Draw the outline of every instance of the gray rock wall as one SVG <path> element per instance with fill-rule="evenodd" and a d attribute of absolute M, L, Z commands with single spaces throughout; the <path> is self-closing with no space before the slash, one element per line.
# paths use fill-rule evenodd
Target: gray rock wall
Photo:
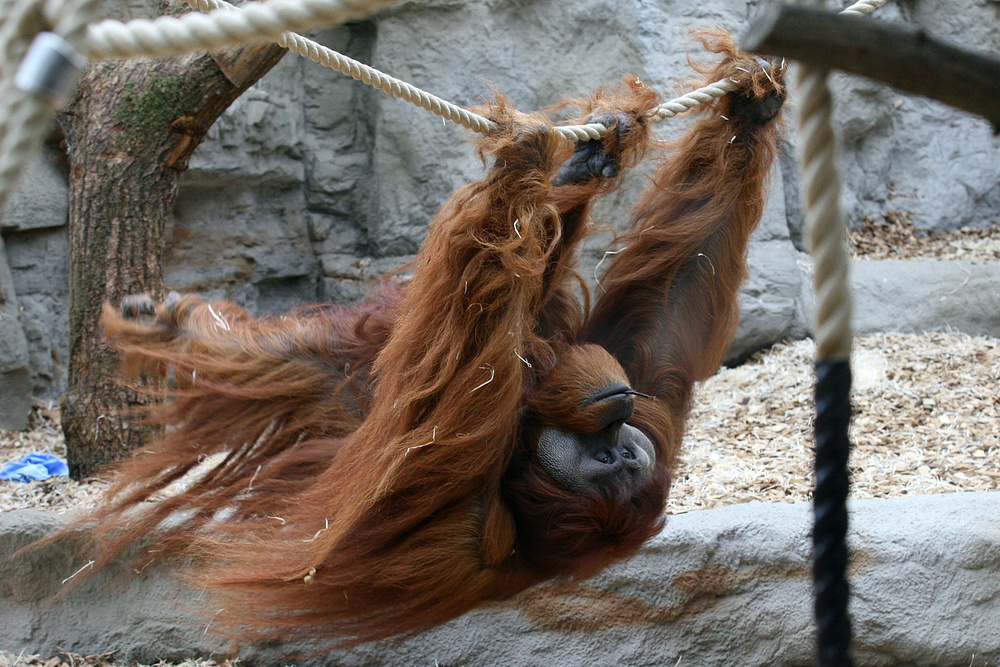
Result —
<path fill-rule="evenodd" d="M 3 241 L 0 237 L 0 429 L 9 430 L 22 430 L 26 428 L 31 405 L 30 396 L 31 392 L 28 343 L 18 317 L 18 301 L 14 288 L 10 270 L 6 261 Z"/>
<path fill-rule="evenodd" d="M 456 187 L 481 172 L 464 131 L 425 112 L 292 54 L 236 102 L 211 130 L 183 178 L 169 234 L 166 276 L 169 288 L 231 298 L 258 313 L 281 311 L 306 300 L 359 300 L 373 278 L 413 257 L 435 210 Z M 473 105 L 488 96 L 490 83 L 507 94 L 520 109 L 538 109 L 633 72 L 670 97 L 690 74 L 685 54 L 698 51 L 689 39 L 689 29 L 722 25 L 739 34 L 762 3 L 758 0 L 656 1 L 502 2 L 498 0 L 432 0 L 406 5 L 363 22 L 316 32 L 316 40 L 461 105 Z M 912 210 L 918 228 L 997 225 L 1000 206 L 1000 143 L 984 121 L 859 78 L 834 77 L 848 213 L 853 221 L 891 209 Z M 61 392 L 66 354 L 66 176 L 62 158 L 49 147 L 24 181 L 20 196 L 0 223 L 6 244 L 21 331 L 28 344 L 31 394 L 51 401 Z M 789 132 L 765 218 L 750 250 L 751 278 L 743 294 L 744 315 L 732 356 L 737 357 L 784 338 L 806 335 L 810 328 L 809 262 L 803 258 L 793 132 Z M 876 12 L 878 19 L 915 22 L 935 34 L 989 52 L 1000 52 L 1000 5 L 991 0 L 958 0 L 942 8 L 933 3 L 891 3 Z M 900 320 L 880 302 L 862 299 L 858 317 L 875 329 L 963 328 L 971 317 L 975 332 L 1000 334 L 1000 313 L 971 313 L 961 290 L 950 296 L 951 310 L 909 308 L 921 295 L 901 290 Z M 645 180 L 640 173 L 598 208 L 599 221 L 618 226 Z M 591 239 L 585 251 L 583 272 L 590 280 L 612 237 L 606 232 Z M 158 1 L 132 0 L 112 7 L 118 18 L 155 14 Z M 684 126 L 683 120 L 661 124 L 658 133 L 668 139 Z M 891 276 L 897 267 L 874 265 L 863 272 Z M 924 282 L 933 284 L 935 266 L 924 265 Z"/>

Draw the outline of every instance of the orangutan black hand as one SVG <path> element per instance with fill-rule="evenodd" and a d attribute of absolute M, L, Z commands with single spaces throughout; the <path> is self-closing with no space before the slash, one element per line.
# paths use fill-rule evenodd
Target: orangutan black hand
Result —
<path fill-rule="evenodd" d="M 579 141 L 573 154 L 560 168 L 558 173 L 553 181 L 554 185 L 576 184 L 585 183 L 597 178 L 612 178 L 619 173 L 620 154 L 614 149 L 608 150 L 609 141 L 603 139 Z M 617 147 L 622 145 L 622 139 L 628 134 L 635 122 L 627 113 L 614 113 L 589 118 L 587 123 L 599 123 L 608 128 L 608 133 L 614 133 L 614 138 L 610 145 Z"/>

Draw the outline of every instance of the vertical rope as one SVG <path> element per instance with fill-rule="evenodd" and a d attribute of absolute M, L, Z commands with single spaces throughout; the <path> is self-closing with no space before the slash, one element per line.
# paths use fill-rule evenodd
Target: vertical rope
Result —
<path fill-rule="evenodd" d="M 849 562 L 849 553 L 846 542 L 848 523 L 846 501 L 849 489 L 848 462 L 850 446 L 849 438 L 851 370 L 849 360 L 829 361 L 817 360 L 816 367 L 815 471 L 813 549 L 814 612 L 817 624 L 817 664 L 821 667 L 846 667 L 851 665 L 850 650 L 852 631 L 848 610 L 850 591 L 846 573 Z"/>
<path fill-rule="evenodd" d="M 835 160 L 835 139 L 832 129 L 832 100 L 827 82 L 828 72 L 824 69 L 800 65 L 797 70 L 797 86 L 800 102 L 799 121 L 803 199 L 811 252 L 815 261 L 814 286 L 817 305 L 816 334 L 817 355 L 816 414 L 815 431 L 816 445 L 813 542 L 814 548 L 813 574 L 817 628 L 817 663 L 822 667 L 850 667 L 851 624 L 848 613 L 849 587 L 846 576 L 849 557 L 846 541 L 848 522 L 846 503 L 849 487 L 848 473 L 850 405 L 851 300 L 849 291 L 845 217 L 840 205 L 841 183 Z M 878 6 L 871 2 L 851 6 L 866 5 L 862 12 Z"/>
<path fill-rule="evenodd" d="M 846 506 L 849 484 L 847 465 L 849 449 L 850 391 L 851 304 L 848 286 L 845 226 L 840 204 L 841 185 L 834 161 L 834 139 L 830 122 L 831 101 L 826 71 L 800 66 L 797 77 L 801 102 L 799 123 L 803 146 L 801 160 L 806 223 L 809 229 L 810 249 L 815 261 L 814 287 L 817 304 L 816 338 L 817 350 L 816 418 L 815 427 L 816 446 L 813 537 L 814 553 L 813 571 L 817 628 L 818 665 L 827 667 L 851 665 L 849 650 L 851 631 L 848 609 L 849 588 L 846 579 L 848 556 L 846 541 L 848 522 Z"/>

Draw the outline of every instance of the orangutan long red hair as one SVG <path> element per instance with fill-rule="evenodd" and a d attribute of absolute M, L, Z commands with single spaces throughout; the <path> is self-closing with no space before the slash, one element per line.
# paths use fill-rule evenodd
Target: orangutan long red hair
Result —
<path fill-rule="evenodd" d="M 484 110 L 501 129 L 478 143 L 478 151 L 492 165 L 482 179 L 458 190 L 436 215 L 406 283 L 387 281 L 360 307 L 312 307 L 280 317 L 255 319 L 231 303 L 172 296 L 159 305 L 142 296 L 105 310 L 103 325 L 133 375 L 174 376 L 174 388 L 152 416 L 166 426 L 161 437 L 122 466 L 108 503 L 91 517 L 98 567 L 155 531 L 149 553 L 193 556 L 192 578 L 224 599 L 213 626 L 237 628 L 254 639 L 287 638 L 348 644 L 422 630 L 554 576 L 585 577 L 632 553 L 663 526 L 662 513 L 694 383 L 715 371 L 734 330 L 748 236 L 761 216 L 767 174 L 775 155 L 775 121 L 784 94 L 777 74 L 718 37 L 711 47 L 724 58 L 706 77 L 742 81 L 740 90 L 719 101 L 662 160 L 592 309 L 573 269 L 578 244 L 588 232 L 591 201 L 617 184 L 619 172 L 636 163 L 651 143 L 647 120 L 657 97 L 638 81 L 580 103 L 583 119 L 595 118 L 611 127 L 604 142 L 581 142 L 573 154 L 543 116 L 519 114 L 501 99 Z M 225 455 L 186 490 L 152 503 L 165 489 L 214 453 Z"/>

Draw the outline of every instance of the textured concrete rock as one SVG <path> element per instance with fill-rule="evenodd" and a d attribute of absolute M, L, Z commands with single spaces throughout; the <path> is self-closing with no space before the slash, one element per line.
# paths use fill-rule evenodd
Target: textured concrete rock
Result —
<path fill-rule="evenodd" d="M 18 303 L 10 269 L 7 263 L 6 251 L 2 238 L 0 238 L 0 429 L 17 431 L 26 428 L 32 402 L 29 363 L 28 343 L 18 316 Z"/>
<path fill-rule="evenodd" d="M 377 643 L 297 660 L 298 665 L 371 665 L 456 664 L 474 666 L 555 664 L 560 665 L 799 665 L 811 663 L 813 632 L 809 555 L 810 505 L 753 503 L 672 516 L 665 530 L 636 557 L 583 584 L 557 584 L 538 587 L 508 602 L 476 611 L 432 631 L 407 640 Z M 965 493 L 855 502 L 851 506 L 852 606 L 857 664 L 867 666 L 997 664 L 1000 655 L 1000 493 Z M 181 589 L 163 571 L 149 570 L 129 583 L 109 587 L 117 568 L 49 605 L 41 603 L 88 560 L 70 543 L 0 567 L 0 649 L 48 653 L 58 647 L 86 654 L 118 649 L 117 659 L 150 661 L 221 652 L 225 643 L 205 630 L 209 622 L 184 613 L 199 593 Z M 0 559 L 61 523 L 58 518 L 31 510 L 0 516 Z M 282 664 L 288 646 L 242 650 L 241 655 L 248 664 Z"/>
<path fill-rule="evenodd" d="M 61 591 L 65 580 L 86 567 L 87 559 L 80 541 L 72 538 L 38 551 L 31 551 L 14 559 L 7 559 L 12 554 L 63 525 L 63 517 L 32 510 L 6 512 L 0 518 L 0 646 L 38 646 L 41 653 L 54 654 L 68 642 L 87 654 L 86 646 L 120 645 L 129 656 L 117 655 L 118 660 L 138 660 L 153 665 L 161 654 L 166 661 L 192 655 L 197 651 L 209 652 L 222 649 L 222 641 L 213 642 L 203 635 L 204 623 L 198 622 L 183 607 L 195 597 L 176 584 L 171 576 L 162 572 L 145 573 L 130 580 L 122 568 L 114 565 L 76 593 L 52 600 Z"/>
<path fill-rule="evenodd" d="M 29 364 L 31 371 L 30 383 L 35 397 L 47 401 L 57 401 L 65 378 L 65 364 L 68 357 L 68 239 L 66 227 L 30 230 L 7 234 L 6 239 L 12 279 L 17 298 L 20 319 L 28 344 Z"/>
<path fill-rule="evenodd" d="M 259 313 L 284 311 L 299 303 L 317 299 L 317 265 L 305 215 L 305 167 L 303 161 L 302 61 L 297 57 L 286 57 L 272 70 L 272 74 L 239 98 L 211 128 L 202 146 L 193 154 L 189 170 L 182 178 L 168 234 L 164 279 L 169 289 L 231 299 Z"/>
<path fill-rule="evenodd" d="M 974 335 L 1000 336 L 1000 261 L 877 260 L 852 263 L 850 277 L 854 307 L 854 328 L 860 334 L 888 331 L 915 332 L 951 329 Z M 812 293 L 807 293 L 804 300 L 808 321 L 814 317 L 815 303 Z M 812 260 L 803 260 L 803 266 L 812 281 Z"/>
<path fill-rule="evenodd" d="M 66 224 L 68 208 L 68 186 L 66 174 L 55 164 L 61 159 L 55 151 L 46 148 L 33 159 L 22 176 L 19 185 L 7 207 L 0 223 L 0 227 L 5 231 L 24 230 L 51 227 L 59 227 Z"/>
<path fill-rule="evenodd" d="M 852 283 L 857 311 L 856 326 L 860 333 L 890 330 L 911 331 L 952 329 L 971 334 L 1000 336 L 1000 261 L 982 262 L 954 261 L 916 261 L 885 260 L 878 262 L 858 262 L 853 267 Z"/>

